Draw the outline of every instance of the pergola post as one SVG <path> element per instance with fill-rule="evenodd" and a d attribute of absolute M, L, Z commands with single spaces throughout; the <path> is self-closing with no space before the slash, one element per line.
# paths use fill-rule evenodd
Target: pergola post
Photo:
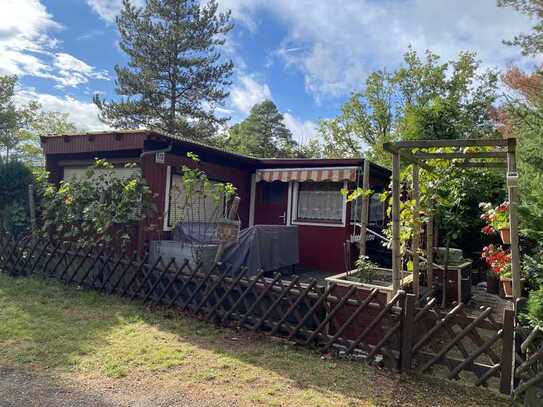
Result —
<path fill-rule="evenodd" d="M 392 258 L 392 269 L 393 273 L 392 280 L 393 290 L 392 295 L 396 294 L 400 287 L 401 263 L 400 238 L 400 156 L 398 151 L 394 151 L 392 155 Z"/>
<path fill-rule="evenodd" d="M 518 186 L 518 177 L 516 165 L 516 139 L 511 138 L 507 140 L 507 184 L 509 200 L 509 213 L 510 229 L 511 251 L 512 290 L 514 299 L 520 298 L 521 294 L 520 261 L 520 256 L 518 230 L 518 194 L 517 190 Z"/>
<path fill-rule="evenodd" d="M 419 175 L 420 171 L 418 165 L 414 164 L 412 168 L 412 174 L 413 182 L 412 186 L 413 190 L 412 198 L 414 201 L 413 225 L 414 231 L 412 239 L 412 249 L 413 255 L 412 259 L 413 265 L 413 292 L 418 300 L 420 292 L 419 254 L 418 256 L 420 241 L 420 224 L 419 209 L 420 211 L 419 202 L 420 198 L 419 181 Z"/>
<path fill-rule="evenodd" d="M 361 256 L 365 256 L 367 249 L 367 241 L 366 243 L 367 233 L 368 216 L 369 208 L 369 197 L 364 194 L 362 201 L 360 219 L 361 229 L 360 233 L 359 250 Z M 370 162 L 364 158 L 363 169 L 363 180 L 362 187 L 365 191 L 369 190 L 370 184 L 370 179 L 369 175 L 370 169 Z"/>
<path fill-rule="evenodd" d="M 428 219 L 426 226 L 426 248 L 427 270 L 427 286 L 431 294 L 433 287 L 433 251 L 434 243 L 433 245 L 434 239 L 434 218 L 430 213 Z"/>

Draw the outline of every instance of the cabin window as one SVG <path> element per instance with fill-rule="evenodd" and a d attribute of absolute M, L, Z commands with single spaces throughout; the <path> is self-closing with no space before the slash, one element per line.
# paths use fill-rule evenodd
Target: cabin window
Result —
<path fill-rule="evenodd" d="M 344 204 L 344 197 L 339 193 L 344 183 L 324 182 L 303 182 L 298 184 L 295 220 L 299 222 L 318 223 L 339 224 L 343 224 Z"/>
<path fill-rule="evenodd" d="M 86 177 L 86 172 L 91 168 L 93 172 L 95 177 L 105 174 L 109 175 L 109 174 L 113 173 L 115 177 L 124 178 L 128 178 L 132 176 L 141 174 L 141 170 L 137 167 L 116 167 L 113 169 L 107 169 L 95 168 L 92 166 L 85 167 L 64 167 L 63 174 L 63 179 L 68 182 L 73 179 L 80 181 Z"/>
<path fill-rule="evenodd" d="M 172 174 L 171 178 L 169 196 L 168 221 L 168 227 L 174 227 L 179 221 L 194 223 L 203 223 L 214 222 L 224 215 L 225 206 L 223 197 L 217 201 L 212 193 L 203 194 L 199 193 L 194 193 L 190 197 L 184 189 L 183 176 L 179 174 Z M 218 181 L 211 181 L 212 184 Z"/>
<path fill-rule="evenodd" d="M 385 209 L 384 202 L 382 202 L 379 193 L 375 193 L 371 195 L 369 202 L 369 225 L 383 227 L 384 223 L 384 219 Z"/>
<path fill-rule="evenodd" d="M 375 193 L 370 196 L 369 201 L 369 205 L 368 224 L 371 226 L 377 226 L 382 228 L 384 224 L 385 214 L 385 204 L 381 200 L 380 193 Z M 360 222 L 361 210 L 361 201 L 359 201 L 358 204 L 352 203 L 351 206 L 351 222 Z"/>

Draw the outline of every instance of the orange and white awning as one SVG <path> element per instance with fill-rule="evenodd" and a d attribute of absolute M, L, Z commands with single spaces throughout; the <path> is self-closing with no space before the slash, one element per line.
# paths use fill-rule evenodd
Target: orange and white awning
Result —
<path fill-rule="evenodd" d="M 256 171 L 256 182 L 262 181 L 269 182 L 277 181 L 286 182 L 292 181 L 303 182 L 307 181 L 324 182 L 326 181 L 333 182 L 349 181 L 356 182 L 357 178 L 357 173 L 358 167 L 324 167 L 322 168 L 294 168 L 272 169 L 260 169 Z"/>

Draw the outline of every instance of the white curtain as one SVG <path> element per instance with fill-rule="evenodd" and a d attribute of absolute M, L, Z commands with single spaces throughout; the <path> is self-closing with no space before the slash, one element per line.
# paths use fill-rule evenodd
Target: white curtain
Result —
<path fill-rule="evenodd" d="M 339 223 L 342 221 L 343 207 L 343 197 L 340 192 L 341 185 L 333 183 L 301 183 L 299 187 L 298 198 L 297 219 L 311 221 L 311 220 L 333 222 Z"/>
<path fill-rule="evenodd" d="M 381 201 L 379 194 L 376 193 L 371 196 L 369 204 L 369 224 L 378 225 L 382 226 L 384 222 L 384 202 Z"/>

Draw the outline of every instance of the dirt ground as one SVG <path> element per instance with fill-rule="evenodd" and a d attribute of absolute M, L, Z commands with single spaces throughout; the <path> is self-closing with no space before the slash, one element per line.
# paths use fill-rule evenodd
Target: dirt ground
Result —
<path fill-rule="evenodd" d="M 190 407 L 210 407 L 233 406 L 232 401 L 208 401 L 196 400 L 179 389 L 169 388 L 153 383 L 148 380 L 133 377 L 129 380 L 98 381 L 87 378 L 84 382 L 78 381 L 77 383 L 67 377 L 62 381 L 43 371 L 29 371 L 11 367 L 0 367 L 0 407 L 77 407 L 81 406 L 106 407 L 118 406 L 145 407 L 179 406 Z"/>
<path fill-rule="evenodd" d="M 407 407 L 510 406 L 509 400 L 496 392 L 430 376 L 402 375 L 386 369 L 333 357 L 326 357 L 316 350 L 291 344 L 282 340 L 241 330 L 220 327 L 171 310 L 145 307 L 139 303 L 34 278 L 13 279 L 0 273 L 0 407 L 137 406 L 170 406 L 197 407 L 220 406 L 248 407 L 259 406 L 312 407 L 397 406 Z"/>

